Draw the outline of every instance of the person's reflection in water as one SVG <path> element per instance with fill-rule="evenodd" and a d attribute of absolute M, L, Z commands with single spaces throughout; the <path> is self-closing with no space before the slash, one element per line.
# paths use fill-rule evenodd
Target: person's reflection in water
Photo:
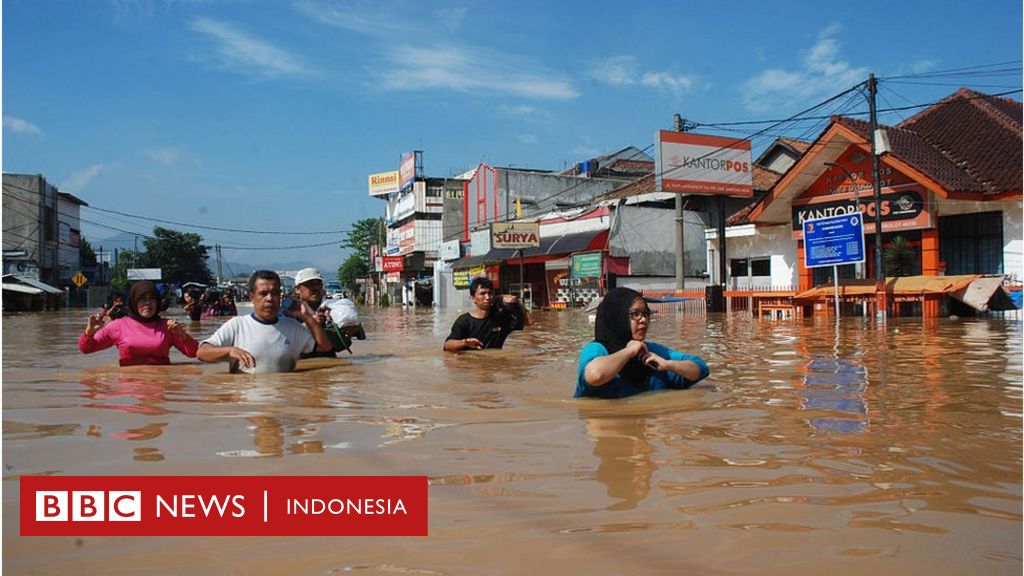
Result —
<path fill-rule="evenodd" d="M 164 407 L 167 391 L 182 388 L 181 384 L 172 384 L 165 379 L 145 374 L 132 375 L 120 373 L 115 375 L 94 376 L 80 381 L 85 390 L 81 397 L 93 401 L 81 405 L 85 408 L 96 408 L 146 416 L 163 416 L 169 411 Z M 107 436 L 135 442 L 147 442 L 154 441 L 161 437 L 169 422 L 148 422 L 141 426 L 132 426 L 120 431 L 109 432 Z M 140 446 L 133 448 L 133 459 L 137 461 L 162 461 L 165 457 L 157 446 Z M 104 424 L 90 426 L 90 435 L 102 437 Z"/>
<path fill-rule="evenodd" d="M 645 418 L 636 416 L 615 416 L 589 417 L 581 411 L 581 415 L 585 418 L 587 435 L 594 443 L 594 455 L 600 458 L 595 476 L 597 480 L 606 486 L 608 496 L 618 500 L 606 509 L 611 510 L 626 510 L 635 509 L 639 503 L 647 497 L 650 489 L 652 476 L 656 466 L 650 455 L 655 451 L 645 435 Z"/>

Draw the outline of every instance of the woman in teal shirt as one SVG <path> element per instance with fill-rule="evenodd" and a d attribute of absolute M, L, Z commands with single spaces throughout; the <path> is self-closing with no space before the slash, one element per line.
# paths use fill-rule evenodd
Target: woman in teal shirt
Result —
<path fill-rule="evenodd" d="M 638 292 L 627 288 L 615 288 L 607 293 L 597 309 L 594 340 L 581 350 L 575 397 L 590 396 L 604 398 L 620 398 L 651 390 L 688 388 L 709 375 L 709 369 L 704 360 L 696 356 L 681 353 L 657 343 L 644 341 L 650 322 L 651 312 L 646 302 Z"/>

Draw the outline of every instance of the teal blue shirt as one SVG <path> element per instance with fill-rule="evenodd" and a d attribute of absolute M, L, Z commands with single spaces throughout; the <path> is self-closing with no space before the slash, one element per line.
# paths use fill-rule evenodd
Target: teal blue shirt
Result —
<path fill-rule="evenodd" d="M 578 370 L 577 385 L 574 397 L 622 398 L 650 390 L 681 389 L 688 388 L 708 376 L 710 372 L 706 363 L 700 357 L 681 353 L 654 342 L 647 341 L 645 344 L 649 351 L 663 358 L 673 361 L 686 360 L 694 362 L 699 367 L 699 377 L 691 381 L 672 371 L 653 371 L 643 388 L 636 387 L 624 380 L 621 376 L 617 375 L 602 386 L 592 386 L 587 383 L 584 376 L 586 367 L 595 358 L 608 355 L 606 348 L 599 342 L 590 342 L 581 350 Z"/>

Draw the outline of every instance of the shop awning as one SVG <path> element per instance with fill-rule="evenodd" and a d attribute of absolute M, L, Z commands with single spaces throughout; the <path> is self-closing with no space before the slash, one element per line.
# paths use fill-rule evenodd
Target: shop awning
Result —
<path fill-rule="evenodd" d="M 25 285 L 12 282 L 4 281 L 2 288 L 9 291 L 32 295 L 43 294 L 42 290 Z"/>
<path fill-rule="evenodd" d="M 960 290 L 950 293 L 951 297 L 964 303 L 980 312 L 1017 310 L 1018 308 L 1002 285 L 1003 280 L 1002 276 L 985 276 L 972 281 L 968 286 Z"/>
<path fill-rule="evenodd" d="M 527 263 L 537 263 L 565 256 L 569 254 L 582 251 L 604 249 L 607 240 L 608 230 L 598 230 L 545 237 L 541 237 L 541 246 L 524 249 L 523 258 Z M 493 249 L 486 254 L 464 258 L 452 262 L 452 269 L 463 269 L 482 264 L 504 262 L 519 263 L 519 250 Z"/>
<path fill-rule="evenodd" d="M 25 285 L 35 288 L 42 292 L 53 294 L 62 294 L 63 290 L 59 289 L 40 281 L 27 277 L 14 274 L 9 274 L 2 277 L 5 289 L 8 283 L 13 283 Z"/>
<path fill-rule="evenodd" d="M 886 293 L 895 296 L 908 296 L 928 294 L 948 294 L 965 288 L 981 275 L 963 275 L 961 276 L 919 276 L 903 277 L 888 279 L 886 283 Z M 875 284 L 873 279 L 866 279 L 854 280 L 841 280 L 839 287 L 839 298 L 856 298 L 869 297 L 875 293 Z M 831 284 L 816 287 L 799 293 L 794 296 L 794 300 L 815 300 L 833 297 L 835 290 Z"/>

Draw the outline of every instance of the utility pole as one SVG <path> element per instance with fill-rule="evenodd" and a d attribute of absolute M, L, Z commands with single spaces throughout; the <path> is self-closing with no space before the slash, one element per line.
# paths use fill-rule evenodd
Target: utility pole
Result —
<path fill-rule="evenodd" d="M 685 287 L 685 233 L 684 222 L 685 214 L 682 194 L 677 193 L 675 196 L 675 244 L 676 248 L 675 261 L 675 289 L 682 291 Z M 685 132 L 685 126 L 680 114 L 676 113 L 674 116 L 674 130 L 677 132 Z"/>
<path fill-rule="evenodd" d="M 221 245 L 215 244 L 215 249 L 217 261 L 217 285 L 220 286 L 222 279 L 222 258 Z"/>
<path fill-rule="evenodd" d="M 870 145 L 872 168 L 873 193 L 875 213 L 875 267 L 877 307 L 876 312 L 876 318 L 884 321 L 886 317 L 887 299 L 883 261 L 881 206 L 881 186 L 876 134 L 878 130 L 876 104 L 877 80 L 872 72 L 868 80 L 869 107 L 870 117 Z"/>

